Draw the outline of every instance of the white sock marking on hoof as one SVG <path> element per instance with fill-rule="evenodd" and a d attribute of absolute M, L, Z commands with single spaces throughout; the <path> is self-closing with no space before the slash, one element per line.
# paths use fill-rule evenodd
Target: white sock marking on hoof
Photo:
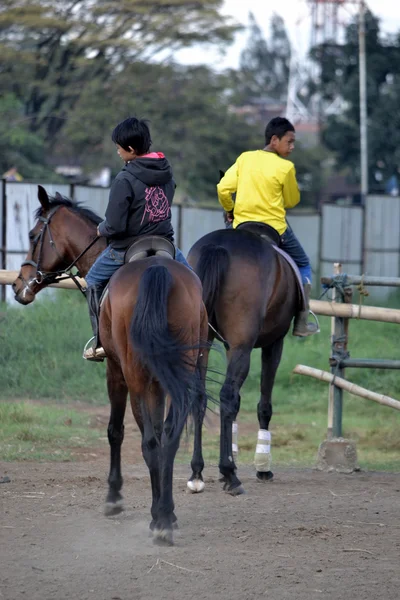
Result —
<path fill-rule="evenodd" d="M 105 516 L 111 516 L 117 514 L 118 514 L 124 510 L 124 504 L 122 499 L 114 503 L 110 502 L 106 502 L 104 508 L 104 512 Z"/>
<path fill-rule="evenodd" d="M 199 479 L 194 479 L 196 480 L 191 480 L 187 482 L 187 488 L 190 493 L 200 493 L 204 491 L 205 485 L 204 481 L 203 481 Z"/>

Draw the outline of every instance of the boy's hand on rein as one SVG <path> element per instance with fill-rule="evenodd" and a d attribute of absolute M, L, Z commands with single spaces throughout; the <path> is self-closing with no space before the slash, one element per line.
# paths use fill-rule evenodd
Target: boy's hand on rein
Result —
<path fill-rule="evenodd" d="M 224 218 L 225 222 L 232 223 L 234 219 L 233 211 L 229 211 L 224 213 Z"/>

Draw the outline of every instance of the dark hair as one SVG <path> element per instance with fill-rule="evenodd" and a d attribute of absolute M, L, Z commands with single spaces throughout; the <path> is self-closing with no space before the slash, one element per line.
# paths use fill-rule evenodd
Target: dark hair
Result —
<path fill-rule="evenodd" d="M 124 120 L 116 126 L 112 133 L 112 141 L 120 146 L 128 152 L 131 146 L 139 156 L 148 152 L 152 142 L 149 128 L 146 121 L 132 117 Z"/>
<path fill-rule="evenodd" d="M 267 146 L 270 142 L 272 137 L 275 135 L 280 139 L 289 131 L 295 132 L 295 129 L 291 122 L 287 119 L 282 117 L 274 117 L 267 125 L 265 131 L 265 142 Z"/>

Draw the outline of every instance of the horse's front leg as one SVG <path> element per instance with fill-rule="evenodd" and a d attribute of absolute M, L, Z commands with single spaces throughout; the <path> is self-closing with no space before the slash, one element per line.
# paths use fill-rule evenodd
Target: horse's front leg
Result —
<path fill-rule="evenodd" d="M 126 406 L 128 390 L 120 365 L 110 357 L 107 361 L 107 384 L 111 410 L 107 433 L 110 447 L 110 470 L 108 480 L 109 488 L 106 500 L 105 510 L 105 514 L 109 516 L 117 514 L 123 510 L 123 498 L 120 492 L 123 484 L 123 480 L 121 472 L 121 447 L 124 436 L 124 418 Z"/>
<path fill-rule="evenodd" d="M 272 480 L 273 476 L 271 469 L 271 435 L 269 430 L 269 426 L 272 415 L 272 403 L 271 396 L 277 370 L 281 359 L 283 347 L 283 337 L 269 346 L 262 349 L 261 397 L 257 407 L 257 411 L 259 423 L 259 429 L 255 457 L 256 474 L 259 481 L 267 481 Z"/>
<path fill-rule="evenodd" d="M 225 491 L 233 495 L 238 495 L 244 493 L 243 487 L 236 474 L 236 466 L 233 458 L 232 447 L 232 423 L 235 421 L 240 408 L 240 390 L 248 374 L 250 366 L 251 347 L 236 347 L 228 352 L 228 364 L 226 378 L 220 394 L 220 419 L 221 423 L 220 446 L 220 459 L 219 468 L 221 473 Z"/>

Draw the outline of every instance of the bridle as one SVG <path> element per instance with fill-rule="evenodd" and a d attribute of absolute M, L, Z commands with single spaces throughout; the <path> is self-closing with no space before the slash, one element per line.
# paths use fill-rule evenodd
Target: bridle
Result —
<path fill-rule="evenodd" d="M 51 219 L 61 206 L 61 204 L 51 210 L 46 217 L 42 216 L 38 216 L 38 221 L 44 224 L 42 228 L 32 241 L 32 256 L 39 243 L 39 249 L 37 261 L 31 260 L 26 260 L 21 264 L 21 268 L 25 266 L 33 266 L 36 270 L 35 277 L 27 281 L 20 272 L 19 278 L 33 295 L 32 284 L 43 285 L 47 285 L 68 279 L 72 279 L 80 291 L 84 294 L 86 290 L 80 283 L 78 279 L 79 273 L 75 274 L 71 271 L 78 261 L 100 238 L 97 235 L 84 250 L 65 268 L 55 271 L 43 271 L 40 267 L 42 256 L 43 244 L 46 231 L 48 231 L 50 245 L 64 264 L 64 259 L 58 250 L 54 241 L 50 226 Z"/>

